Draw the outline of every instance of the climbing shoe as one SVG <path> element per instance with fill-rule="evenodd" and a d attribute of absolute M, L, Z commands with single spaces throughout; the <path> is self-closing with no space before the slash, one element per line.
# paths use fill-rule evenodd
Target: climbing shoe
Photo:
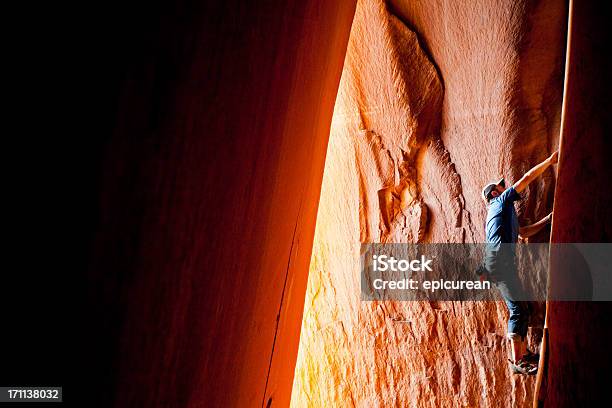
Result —
<path fill-rule="evenodd" d="M 521 359 L 516 362 L 511 361 L 513 360 L 508 359 L 510 363 L 511 369 L 513 374 L 517 374 L 532 375 L 536 374 L 538 368 L 537 364 L 530 363 L 522 359 Z"/>

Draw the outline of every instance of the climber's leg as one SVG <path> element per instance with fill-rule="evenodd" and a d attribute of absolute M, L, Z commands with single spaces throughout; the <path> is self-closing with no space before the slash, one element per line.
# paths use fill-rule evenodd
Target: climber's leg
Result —
<path fill-rule="evenodd" d="M 504 298 L 509 311 L 508 328 L 508 337 L 512 346 L 512 360 L 516 362 L 522 358 L 526 353 L 526 338 L 527 332 L 528 310 L 525 306 L 524 302 L 517 302 L 507 298 Z"/>
<path fill-rule="evenodd" d="M 511 343 L 512 361 L 515 363 L 521 360 L 527 353 L 526 344 L 526 340 L 529 318 L 529 307 L 528 302 L 523 301 L 522 296 L 522 289 L 519 282 L 513 275 L 504 280 L 498 280 L 496 284 L 504 300 L 509 312 L 508 325 L 508 337 Z"/>

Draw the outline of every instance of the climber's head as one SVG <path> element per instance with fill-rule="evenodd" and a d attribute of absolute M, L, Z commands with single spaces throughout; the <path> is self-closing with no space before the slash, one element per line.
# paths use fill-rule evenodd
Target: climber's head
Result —
<path fill-rule="evenodd" d="M 487 203 L 493 198 L 498 196 L 505 191 L 505 181 L 503 177 L 498 181 L 489 183 L 483 188 L 482 193 L 482 197 Z"/>

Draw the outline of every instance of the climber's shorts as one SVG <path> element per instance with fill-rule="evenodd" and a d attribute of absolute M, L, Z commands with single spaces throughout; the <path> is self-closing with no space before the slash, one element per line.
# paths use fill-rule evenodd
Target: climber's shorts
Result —
<path fill-rule="evenodd" d="M 507 306 L 509 312 L 508 327 L 508 339 L 521 338 L 524 340 L 527 334 L 530 312 L 530 307 L 529 302 L 525 301 L 523 294 L 522 286 L 516 275 L 506 277 L 502 280 L 497 280 L 495 283 L 499 290 Z"/>

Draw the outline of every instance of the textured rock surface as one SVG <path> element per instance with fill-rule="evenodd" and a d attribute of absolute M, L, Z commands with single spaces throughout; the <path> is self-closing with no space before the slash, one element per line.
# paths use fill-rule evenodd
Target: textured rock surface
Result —
<path fill-rule="evenodd" d="M 359 242 L 482 242 L 485 211 L 479 192 L 484 183 L 502 174 L 511 182 L 557 147 L 565 39 L 566 5 L 561 1 L 480 1 L 467 5 L 450 2 L 391 1 L 389 6 L 378 0 L 365 0 L 358 3 L 333 118 L 317 222 L 292 399 L 292 406 L 434 406 L 523 406 L 531 403 L 534 382 L 532 378 L 511 377 L 507 368 L 505 336 L 506 309 L 503 303 L 364 303 L 359 300 Z M 546 214 L 552 207 L 551 186 L 554 180 L 551 172 L 530 189 L 518 212 L 524 223 Z"/>

